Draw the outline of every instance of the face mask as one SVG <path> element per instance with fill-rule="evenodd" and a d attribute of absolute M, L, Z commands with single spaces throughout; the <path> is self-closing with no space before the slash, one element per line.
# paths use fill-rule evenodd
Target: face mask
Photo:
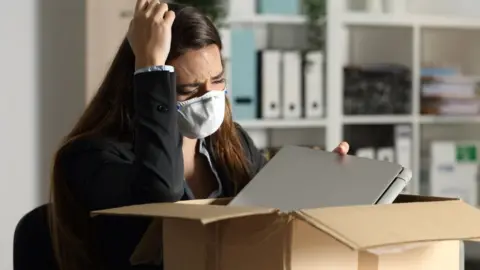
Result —
<path fill-rule="evenodd" d="M 213 90 L 200 97 L 193 98 L 182 102 L 177 102 L 178 120 L 179 129 L 183 136 L 194 139 L 199 138 L 204 138 L 209 136 L 218 130 L 223 122 L 225 109 L 225 91 L 215 91 Z"/>

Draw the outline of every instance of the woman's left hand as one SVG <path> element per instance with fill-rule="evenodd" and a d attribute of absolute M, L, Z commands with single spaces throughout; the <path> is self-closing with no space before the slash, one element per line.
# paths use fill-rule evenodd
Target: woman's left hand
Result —
<path fill-rule="evenodd" d="M 349 144 L 346 142 L 341 142 L 333 151 L 333 152 L 339 154 L 337 155 L 343 156 L 347 155 L 349 150 Z"/>

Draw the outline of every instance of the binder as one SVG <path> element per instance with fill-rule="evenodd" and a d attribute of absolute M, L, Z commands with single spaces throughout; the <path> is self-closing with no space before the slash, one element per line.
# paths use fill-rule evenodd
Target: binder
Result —
<path fill-rule="evenodd" d="M 396 14 L 404 14 L 407 10 L 407 1 L 401 0 L 402 1 L 396 0 L 384 0 L 384 8 L 385 12 Z"/>
<path fill-rule="evenodd" d="M 368 0 L 368 8 L 370 13 L 381 13 L 383 10 L 382 0 Z"/>
<path fill-rule="evenodd" d="M 231 59 L 231 32 L 229 28 L 220 28 L 219 31 L 221 37 L 222 45 L 222 53 L 224 74 L 226 81 L 227 98 L 231 101 L 232 95 L 231 97 L 232 91 L 231 80 L 232 76 L 231 71 L 231 63 L 230 65 Z"/>
<path fill-rule="evenodd" d="M 356 152 L 356 156 L 359 157 L 367 158 L 371 159 L 375 159 L 375 151 L 373 147 L 367 147 L 363 148 L 359 148 Z"/>
<path fill-rule="evenodd" d="M 304 91 L 304 106 L 305 114 L 304 112 L 306 118 L 318 118 L 323 117 L 324 113 L 323 97 L 324 93 L 324 84 L 323 61 L 323 53 L 319 51 L 312 51 L 305 54 L 305 60 L 306 64 L 304 66 L 305 68 L 303 73 L 305 78 Z"/>
<path fill-rule="evenodd" d="M 404 167 L 408 168 L 412 168 L 412 129 L 410 125 L 398 125 L 394 127 L 395 139 L 395 152 L 396 156 L 395 158 L 396 162 Z"/>
<path fill-rule="evenodd" d="M 231 55 L 231 33 L 229 28 L 221 28 L 219 31 L 222 43 L 223 48 L 222 49 L 222 55 L 224 59 L 229 59 Z"/>
<path fill-rule="evenodd" d="M 285 51 L 283 54 L 283 59 L 282 70 L 283 68 L 282 76 L 283 84 L 282 82 L 283 118 L 300 118 L 302 111 L 302 93 L 301 88 L 302 84 L 301 59 L 301 53 L 298 51 Z"/>
<path fill-rule="evenodd" d="M 300 1 L 296 0 L 258 0 L 257 12 L 261 14 L 267 14 L 288 15 L 296 15 L 300 13 Z"/>
<path fill-rule="evenodd" d="M 394 149 L 393 147 L 382 147 L 377 150 L 377 160 L 387 161 L 392 163 L 395 162 L 395 158 Z"/>
<path fill-rule="evenodd" d="M 239 27 L 231 29 L 231 59 L 230 63 L 231 73 L 231 83 L 232 113 L 235 120 L 246 120 L 256 118 L 258 114 L 257 79 L 257 56 L 254 30 L 250 28 L 245 28 Z"/>
<path fill-rule="evenodd" d="M 251 18 L 255 15 L 256 5 L 256 1 L 254 0 L 230 0 L 228 1 L 229 5 L 229 10 L 228 14 L 230 14 L 230 17 L 247 18 Z"/>
<path fill-rule="evenodd" d="M 261 98 L 261 118 L 269 119 L 274 118 L 280 118 L 282 110 L 281 105 L 281 59 L 282 53 L 278 50 L 265 50 L 259 52 L 259 73 L 261 77 L 259 85 L 259 95 Z"/>
<path fill-rule="evenodd" d="M 412 127 L 409 125 L 397 125 L 394 127 L 395 141 L 395 161 L 399 164 L 406 168 L 412 168 L 413 164 L 412 159 Z M 404 192 L 408 193 L 412 193 L 414 185 L 410 184 L 405 188 Z"/>
<path fill-rule="evenodd" d="M 231 71 L 231 65 L 230 60 L 227 59 L 223 61 L 224 74 L 226 81 L 227 98 L 228 98 L 231 103 L 232 100 L 232 91 L 231 80 L 232 76 Z"/>

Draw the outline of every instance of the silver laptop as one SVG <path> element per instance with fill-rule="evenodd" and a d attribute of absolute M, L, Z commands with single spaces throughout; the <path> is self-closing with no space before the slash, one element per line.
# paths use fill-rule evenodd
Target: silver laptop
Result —
<path fill-rule="evenodd" d="M 233 206 L 256 206 L 274 208 L 284 212 L 288 212 L 301 209 L 352 205 L 385 204 L 392 203 L 408 184 L 412 176 L 411 171 L 397 164 L 388 162 L 352 156 L 341 157 L 334 153 L 293 146 L 288 146 L 281 149 L 251 181 L 229 204 Z"/>

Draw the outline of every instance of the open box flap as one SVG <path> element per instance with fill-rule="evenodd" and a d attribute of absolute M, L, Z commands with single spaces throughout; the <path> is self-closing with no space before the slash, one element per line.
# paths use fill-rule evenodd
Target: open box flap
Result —
<path fill-rule="evenodd" d="M 359 250 L 407 243 L 449 240 L 471 240 L 480 238 L 480 210 L 458 200 L 443 201 L 421 202 L 368 206 L 336 207 L 320 209 L 311 209 L 298 211 L 296 215 L 311 225 L 331 235 L 353 249 Z"/>
<path fill-rule="evenodd" d="M 246 216 L 271 214 L 278 211 L 274 209 L 251 207 L 228 207 L 217 205 L 210 205 L 187 203 L 155 203 L 153 204 L 147 204 L 130 206 L 104 210 L 95 211 L 91 213 L 92 216 L 103 215 L 130 216 L 156 217 L 165 218 L 172 218 L 193 220 L 197 220 L 205 224 L 227 219 L 243 217 Z"/>

